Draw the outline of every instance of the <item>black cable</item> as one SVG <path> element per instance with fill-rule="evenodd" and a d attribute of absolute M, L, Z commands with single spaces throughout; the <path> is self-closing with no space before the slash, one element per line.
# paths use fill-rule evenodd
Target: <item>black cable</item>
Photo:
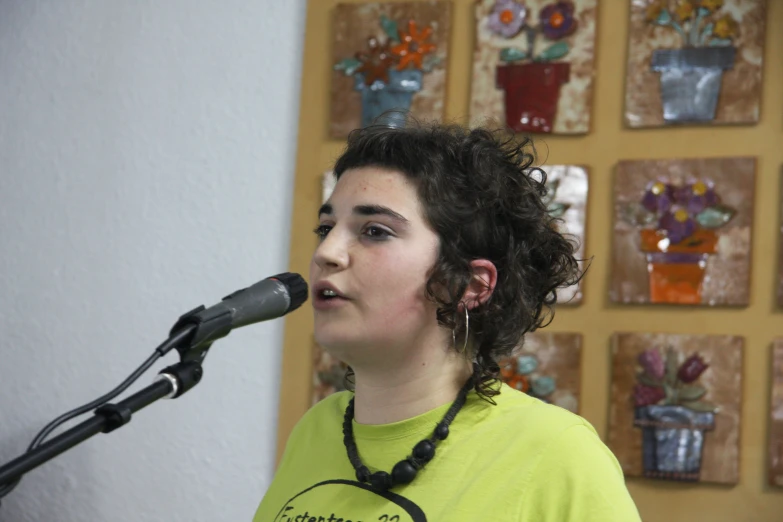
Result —
<path fill-rule="evenodd" d="M 42 444 L 52 431 L 64 423 L 78 416 L 93 410 L 113 399 L 127 389 L 159 359 L 175 347 L 184 339 L 189 336 L 194 328 L 183 329 L 170 337 L 154 350 L 152 355 L 118 386 L 107 394 L 89 403 L 68 412 L 58 417 L 45 426 L 35 437 L 28 447 L 26 453 L 31 451 Z M 6 497 L 21 481 L 21 477 L 15 481 L 0 485 L 0 498 Z"/>
<path fill-rule="evenodd" d="M 91 402 L 64 414 L 52 421 L 38 433 L 27 449 L 28 452 L 41 444 L 52 431 L 64 423 L 80 415 L 90 411 L 98 407 L 111 400 L 123 392 L 130 386 L 160 358 L 160 354 L 156 351 L 136 370 L 121 384 L 116 388 L 103 396 Z"/>

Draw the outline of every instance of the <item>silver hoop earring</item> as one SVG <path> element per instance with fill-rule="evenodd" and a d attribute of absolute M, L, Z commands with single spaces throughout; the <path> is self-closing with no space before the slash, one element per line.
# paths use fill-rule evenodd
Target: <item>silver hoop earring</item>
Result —
<path fill-rule="evenodd" d="M 467 306 L 463 305 L 465 312 L 465 335 L 464 342 L 462 350 L 457 350 L 456 343 L 456 335 L 455 333 L 456 327 L 452 329 L 452 334 L 453 346 L 455 350 L 459 353 L 465 353 L 467 348 L 469 332 L 469 315 Z"/>

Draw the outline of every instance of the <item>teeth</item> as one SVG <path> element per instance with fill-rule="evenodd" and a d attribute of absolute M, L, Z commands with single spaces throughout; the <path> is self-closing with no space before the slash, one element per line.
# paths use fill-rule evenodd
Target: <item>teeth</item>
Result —
<path fill-rule="evenodd" d="M 336 297 L 337 295 L 333 290 L 329 289 L 325 289 L 322 293 L 325 297 Z"/>

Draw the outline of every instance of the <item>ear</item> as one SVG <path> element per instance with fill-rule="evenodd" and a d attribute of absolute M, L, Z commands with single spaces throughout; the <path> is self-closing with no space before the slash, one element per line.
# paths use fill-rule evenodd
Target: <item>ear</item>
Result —
<path fill-rule="evenodd" d="M 472 274 L 471 280 L 463 296 L 463 301 L 470 310 L 474 309 L 487 301 L 494 291 L 497 281 L 497 270 L 495 266 L 491 261 L 485 259 L 471 260 Z"/>

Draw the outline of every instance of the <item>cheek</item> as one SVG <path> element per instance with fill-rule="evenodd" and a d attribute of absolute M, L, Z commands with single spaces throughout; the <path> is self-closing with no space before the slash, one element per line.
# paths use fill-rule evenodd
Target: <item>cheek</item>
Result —
<path fill-rule="evenodd" d="M 401 315 L 420 314 L 428 310 L 430 305 L 435 306 L 426 299 L 426 286 L 429 270 L 434 262 L 426 252 L 409 252 L 396 252 L 390 255 L 373 256 L 367 267 L 371 274 L 374 299 L 377 305 L 383 307 L 394 317 Z"/>

